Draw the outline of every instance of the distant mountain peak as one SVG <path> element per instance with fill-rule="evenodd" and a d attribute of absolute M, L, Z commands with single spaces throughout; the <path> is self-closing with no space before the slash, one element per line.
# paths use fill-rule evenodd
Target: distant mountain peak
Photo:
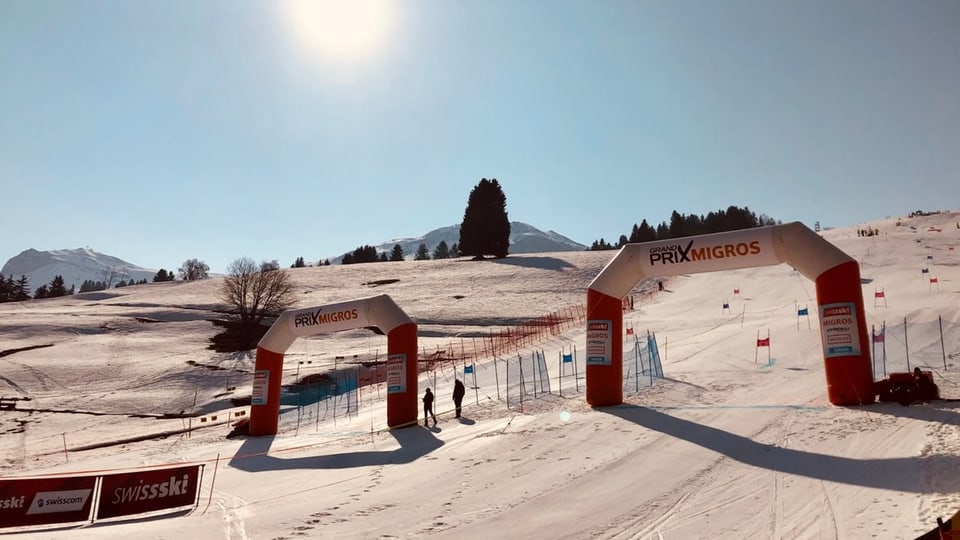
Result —
<path fill-rule="evenodd" d="M 113 270 L 118 280 L 130 280 L 139 281 L 143 279 L 151 280 L 157 271 L 143 268 L 118 258 L 95 251 L 87 247 L 82 248 L 41 251 L 30 248 L 8 260 L 0 271 L 3 277 L 12 276 L 16 279 L 26 274 L 31 292 L 42 285 L 48 284 L 58 275 L 62 276 L 67 289 L 73 286 L 78 290 L 84 281 L 105 281 L 104 276 Z"/>

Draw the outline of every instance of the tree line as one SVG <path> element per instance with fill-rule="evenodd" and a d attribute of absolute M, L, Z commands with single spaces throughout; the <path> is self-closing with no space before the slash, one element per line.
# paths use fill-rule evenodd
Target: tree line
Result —
<path fill-rule="evenodd" d="M 401 244 L 395 244 L 388 257 L 386 252 L 378 253 L 373 246 L 365 245 L 360 246 L 351 253 L 347 253 L 342 257 L 341 264 L 350 264 L 374 262 L 390 262 L 405 261 L 405 254 Z M 457 242 L 450 246 L 442 239 L 431 253 L 425 243 L 420 243 L 412 259 L 416 261 L 448 259 L 461 256 Z"/>
<path fill-rule="evenodd" d="M 671 214 L 669 223 L 662 222 L 654 228 L 644 219 L 639 225 L 634 224 L 629 236 L 621 234 L 616 244 L 612 244 L 601 238 L 593 242 L 589 250 L 605 250 L 618 249 L 629 243 L 639 243 L 745 229 L 778 224 L 777 220 L 762 214 L 758 216 L 747 207 L 730 206 L 725 210 L 720 210 L 703 215 L 690 214 L 686 215 L 674 210 Z"/>
<path fill-rule="evenodd" d="M 146 278 L 139 280 L 123 278 L 124 270 L 111 267 L 102 269 L 100 273 L 101 280 L 85 280 L 76 292 L 74 284 L 68 289 L 65 285 L 65 281 L 62 275 L 56 275 L 49 283 L 41 285 L 34 290 L 31 296 L 29 278 L 25 275 L 21 275 L 19 279 L 14 279 L 12 275 L 5 278 L 0 275 L 0 303 L 61 297 L 81 293 L 106 290 L 112 288 L 117 288 L 148 283 Z M 197 259 L 189 259 L 182 264 L 178 271 L 182 280 L 189 281 L 207 278 L 209 274 L 209 266 Z M 176 273 L 162 268 L 153 276 L 153 282 L 160 282 L 175 281 L 177 277 Z"/>

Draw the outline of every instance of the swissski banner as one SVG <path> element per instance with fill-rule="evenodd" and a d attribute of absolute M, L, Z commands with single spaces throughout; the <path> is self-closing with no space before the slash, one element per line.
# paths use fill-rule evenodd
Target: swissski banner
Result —
<path fill-rule="evenodd" d="M 96 476 L 77 477 L 24 479 L 0 480 L 0 528 L 85 521 L 89 521 L 96 480 Z"/>
<path fill-rule="evenodd" d="M 196 503 L 199 489 L 201 465 L 189 466 L 114 474 L 102 476 L 96 519 L 101 519 L 155 511 L 192 505 Z"/>

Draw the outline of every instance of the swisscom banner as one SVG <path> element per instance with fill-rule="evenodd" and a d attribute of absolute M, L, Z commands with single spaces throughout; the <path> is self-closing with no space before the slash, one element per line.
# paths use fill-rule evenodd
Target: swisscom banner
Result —
<path fill-rule="evenodd" d="M 105 475 L 102 478 L 96 518 L 100 519 L 141 513 L 192 505 L 196 503 L 200 478 L 201 465 L 190 466 Z"/>
<path fill-rule="evenodd" d="M 10 527 L 88 521 L 90 513 L 96 476 L 80 477 L 0 480 L 0 527 Z"/>

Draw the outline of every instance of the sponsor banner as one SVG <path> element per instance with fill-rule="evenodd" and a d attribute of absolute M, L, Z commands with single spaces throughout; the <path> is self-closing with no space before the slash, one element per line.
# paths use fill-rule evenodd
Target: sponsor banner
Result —
<path fill-rule="evenodd" d="M 85 521 L 89 520 L 96 480 L 96 476 L 28 479 L 0 480 L 0 528 Z"/>
<path fill-rule="evenodd" d="M 267 405 L 269 394 L 269 382 L 270 370 L 255 370 L 251 398 L 251 405 Z"/>
<path fill-rule="evenodd" d="M 835 303 L 833 304 L 825 304 L 820 306 L 821 333 L 825 358 L 844 356 L 860 356 L 860 347 L 855 303 Z"/>
<path fill-rule="evenodd" d="M 309 336 L 321 333 L 328 333 L 370 326 L 367 316 L 365 304 L 366 300 L 332 304 L 290 312 L 287 322 L 293 334 L 299 337 Z"/>
<path fill-rule="evenodd" d="M 612 365 L 612 321 L 608 320 L 590 320 L 587 324 L 586 345 L 587 365 Z"/>
<path fill-rule="evenodd" d="M 388 356 L 387 363 L 387 393 L 389 394 L 406 392 L 406 353 L 393 353 Z"/>
<path fill-rule="evenodd" d="M 200 478 L 201 465 L 188 466 L 106 475 L 102 476 L 96 519 L 101 519 L 155 511 L 192 505 L 196 503 Z"/>
<path fill-rule="evenodd" d="M 780 263 L 773 248 L 773 235 L 771 227 L 766 227 L 644 243 L 637 246 L 642 250 L 638 259 L 645 276 L 661 276 L 688 273 L 710 272 L 776 264 Z"/>

